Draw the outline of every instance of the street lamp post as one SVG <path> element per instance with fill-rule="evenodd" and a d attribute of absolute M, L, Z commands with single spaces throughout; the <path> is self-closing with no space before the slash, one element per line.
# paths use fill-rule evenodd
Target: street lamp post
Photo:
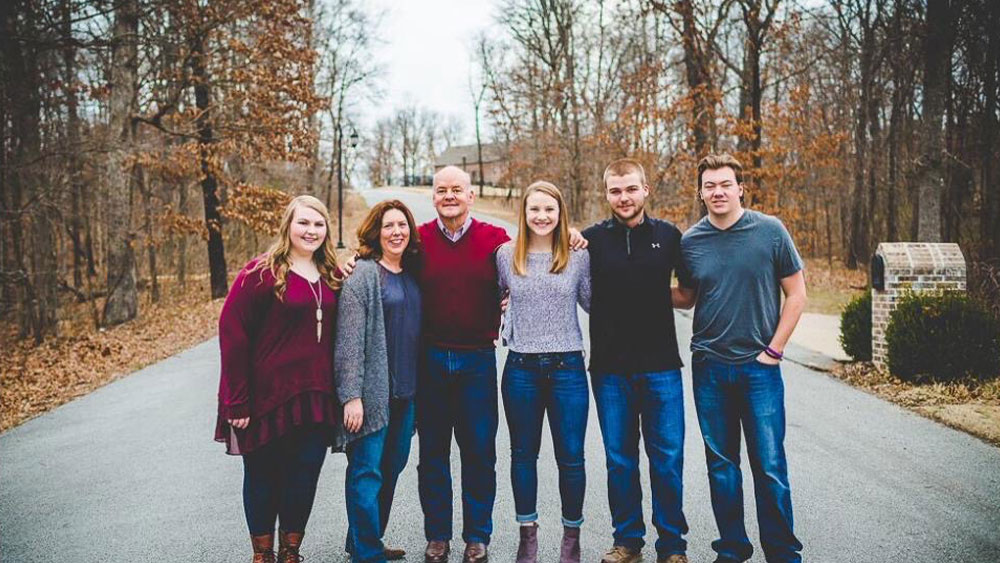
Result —
<path fill-rule="evenodd" d="M 338 238 L 337 249 L 344 249 L 343 236 L 343 175 L 342 171 L 343 165 L 342 145 L 343 129 L 341 123 L 338 122 L 337 130 L 338 178 Z M 350 146 L 352 149 L 357 146 L 359 138 L 357 131 L 352 127 L 352 132 L 350 136 Z"/>

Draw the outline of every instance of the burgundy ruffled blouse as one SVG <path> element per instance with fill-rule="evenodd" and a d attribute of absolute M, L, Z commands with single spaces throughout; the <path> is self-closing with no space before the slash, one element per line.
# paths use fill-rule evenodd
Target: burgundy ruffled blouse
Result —
<path fill-rule="evenodd" d="M 328 430 L 331 436 L 340 419 L 340 410 L 334 394 L 333 351 L 337 296 L 325 283 L 313 284 L 289 270 L 284 300 L 280 302 L 273 293 L 275 279 L 268 269 L 250 273 L 261 257 L 246 264 L 234 281 L 223 307 L 219 323 L 219 338 L 221 353 L 221 371 L 215 440 L 226 444 L 227 454 L 238 455 L 248 453 L 300 426 L 318 425 Z M 317 343 L 316 296 L 317 288 L 322 294 L 322 334 Z M 248 417 L 251 421 L 245 430 L 234 429 L 226 420 Z"/>

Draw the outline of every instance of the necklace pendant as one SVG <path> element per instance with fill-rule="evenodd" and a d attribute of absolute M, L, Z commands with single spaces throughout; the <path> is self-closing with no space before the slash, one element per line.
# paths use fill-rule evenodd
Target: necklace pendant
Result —
<path fill-rule="evenodd" d="M 323 318 L 322 309 L 318 308 L 316 310 L 316 318 L 317 322 L 321 322 Z"/>
<path fill-rule="evenodd" d="M 316 327 L 316 332 L 317 342 L 318 344 L 321 340 L 322 330 L 322 324 L 318 321 Z"/>

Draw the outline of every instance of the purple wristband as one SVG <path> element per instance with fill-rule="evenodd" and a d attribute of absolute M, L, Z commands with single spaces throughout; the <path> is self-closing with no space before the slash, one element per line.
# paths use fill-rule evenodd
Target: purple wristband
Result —
<path fill-rule="evenodd" d="M 769 346 L 764 348 L 764 353 L 768 356 L 774 359 L 779 360 L 783 359 L 783 354 L 773 349 Z"/>

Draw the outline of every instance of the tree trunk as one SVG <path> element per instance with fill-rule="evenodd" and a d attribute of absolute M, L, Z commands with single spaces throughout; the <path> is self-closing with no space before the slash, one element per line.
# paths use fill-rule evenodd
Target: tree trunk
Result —
<path fill-rule="evenodd" d="M 922 242 L 941 242 L 941 202 L 944 173 L 944 150 L 942 130 L 947 85 L 952 49 L 951 0 L 928 0 L 926 20 L 927 31 L 923 51 L 924 72 L 923 79 L 923 111 L 921 128 L 924 147 L 920 173 L 917 185 L 919 202 L 917 239 Z"/>
<path fill-rule="evenodd" d="M 194 81 L 194 91 L 198 116 L 196 120 L 198 135 L 200 162 L 202 176 L 201 183 L 204 204 L 205 222 L 208 233 L 208 242 L 207 246 L 210 276 L 211 294 L 213 299 L 225 297 L 228 289 L 227 271 L 222 233 L 222 219 L 219 209 L 220 207 L 217 176 L 211 161 L 214 139 L 209 110 L 211 96 L 209 78 L 205 60 L 207 56 L 204 43 L 205 39 L 202 34 L 195 34 L 191 46 L 191 62 Z"/>
<path fill-rule="evenodd" d="M 113 326 L 135 318 L 138 306 L 135 273 L 135 260 L 131 227 L 131 204 L 129 176 L 126 165 L 131 138 L 131 123 L 132 105 L 135 99 L 138 69 L 138 0 L 124 0 L 116 5 L 112 47 L 111 90 L 109 109 L 111 140 L 106 173 L 108 194 L 106 209 L 107 217 L 107 297 L 103 313 L 103 325 Z"/>
<path fill-rule="evenodd" d="M 60 4 L 63 47 L 63 58 L 64 68 L 63 79 L 66 102 L 67 121 L 66 126 L 66 171 L 68 179 L 68 192 L 70 203 L 70 214 L 67 229 L 72 249 L 72 265 L 73 287 L 78 290 L 83 290 L 83 260 L 85 256 L 82 242 L 81 195 L 83 189 L 81 177 L 81 168 L 78 156 L 80 149 L 80 120 L 78 112 L 78 103 L 75 85 L 77 81 L 76 58 L 76 48 L 72 38 L 72 14 L 69 0 L 61 0 Z"/>
<path fill-rule="evenodd" d="M 997 121 L 997 75 L 1000 71 L 1000 4 L 988 1 L 987 6 L 989 22 L 986 27 L 989 31 L 988 47 L 985 67 L 983 88 L 985 92 L 984 121 L 981 127 L 982 136 L 980 182 L 983 205 L 983 209 L 980 232 L 982 240 L 988 249 L 988 256 L 995 258 L 1000 257 L 1000 190 L 995 184 L 994 171 L 996 132 L 1000 125 Z"/>
<path fill-rule="evenodd" d="M 186 274 L 188 242 L 189 235 L 183 232 L 178 235 L 176 274 L 178 283 L 182 288 L 186 286 Z M 187 216 L 188 187 L 182 183 L 179 190 L 178 213 Z"/>
<path fill-rule="evenodd" d="M 148 185 L 142 164 L 136 164 L 133 169 L 133 180 L 137 189 L 143 198 L 145 241 L 148 264 L 148 273 L 150 280 L 150 299 L 152 303 L 159 303 L 160 297 L 158 277 L 156 247 L 154 237 L 153 219 L 152 188 Z"/>

